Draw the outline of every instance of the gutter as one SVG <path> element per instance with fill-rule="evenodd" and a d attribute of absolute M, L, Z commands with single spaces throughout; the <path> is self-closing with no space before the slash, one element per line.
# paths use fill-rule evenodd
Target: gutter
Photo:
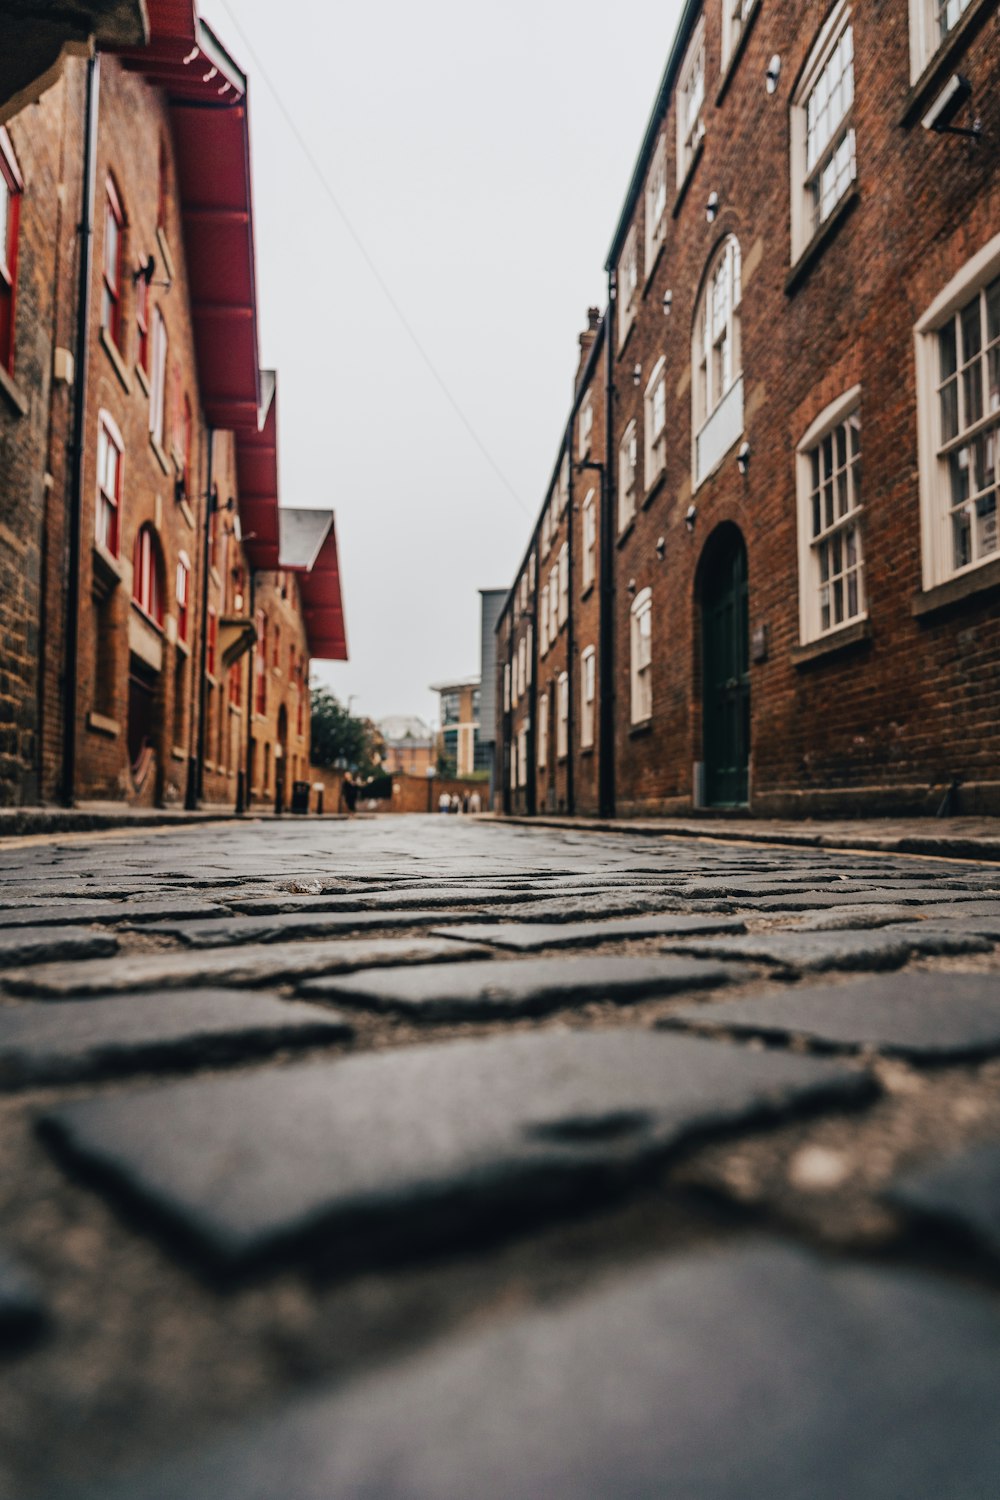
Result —
<path fill-rule="evenodd" d="M 605 461 L 601 484 L 599 630 L 599 807 L 601 817 L 613 817 L 615 809 L 615 773 L 614 675 L 613 666 L 615 588 L 613 576 L 615 553 L 614 506 L 617 477 L 616 448 L 614 441 L 614 329 L 616 321 L 617 295 L 616 272 L 612 268 L 608 273 L 609 294 L 605 336 L 606 376 Z"/>
<path fill-rule="evenodd" d="M 96 54 L 88 60 L 84 149 L 83 185 L 80 230 L 80 256 L 76 346 L 77 362 L 73 426 L 73 457 L 67 544 L 64 681 L 63 686 L 63 764 L 62 799 L 66 807 L 75 806 L 76 780 L 76 726 L 78 702 L 82 495 L 84 486 L 86 402 L 89 359 L 90 284 L 92 279 L 97 143 L 100 85 L 100 54 Z"/>

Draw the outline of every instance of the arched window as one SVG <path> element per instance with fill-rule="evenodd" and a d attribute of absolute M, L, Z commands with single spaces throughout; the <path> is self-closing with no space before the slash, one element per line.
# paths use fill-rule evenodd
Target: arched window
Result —
<path fill-rule="evenodd" d="M 630 637 L 631 723 L 638 724 L 650 719 L 652 714 L 651 647 L 651 628 L 652 610 L 651 589 L 645 588 L 636 595 L 631 608 Z"/>
<path fill-rule="evenodd" d="M 665 358 L 661 356 L 655 366 L 646 388 L 644 402 L 644 428 L 645 442 L 644 465 L 644 486 L 648 490 L 664 469 L 666 454 L 666 377 Z"/>
<path fill-rule="evenodd" d="M 583 551 L 583 588 L 585 592 L 595 582 L 596 570 L 597 521 L 595 492 L 592 488 L 587 494 L 582 507 Z"/>
<path fill-rule="evenodd" d="M 743 391 L 740 319 L 741 299 L 741 260 L 739 243 L 734 236 L 727 237 L 717 249 L 704 282 L 695 315 L 692 344 L 692 420 L 694 439 L 694 476 L 696 488 L 716 468 L 743 431 Z"/>
<path fill-rule="evenodd" d="M 148 522 L 139 528 L 136 538 L 133 559 L 133 600 L 147 617 L 162 627 L 164 616 L 162 571 L 163 567 L 160 545 L 154 529 Z"/>
<path fill-rule="evenodd" d="M 564 759 L 568 754 L 569 685 L 568 673 L 562 671 L 557 680 L 557 703 L 556 748 L 557 758 Z"/>
<path fill-rule="evenodd" d="M 581 653 L 581 698 L 580 741 L 582 750 L 593 748 L 596 690 L 596 652 L 594 646 L 589 646 Z"/>

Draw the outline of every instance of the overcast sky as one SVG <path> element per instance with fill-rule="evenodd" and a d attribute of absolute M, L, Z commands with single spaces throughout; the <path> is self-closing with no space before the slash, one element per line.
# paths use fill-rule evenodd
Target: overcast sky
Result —
<path fill-rule="evenodd" d="M 512 0 L 492 5 L 456 0 L 325 6 L 293 0 L 201 0 L 200 11 L 249 75 L 262 361 L 279 371 L 280 477 L 283 504 L 335 508 L 350 662 L 314 665 L 315 674 L 357 713 L 437 715 L 431 682 L 479 673 L 479 588 L 510 586 L 547 485 L 568 408 L 587 305 L 605 305 L 603 264 L 679 15 L 680 0 Z M 251 47 L 427 355 L 515 494 L 513 498 L 436 383 L 320 182 L 250 54 Z"/>

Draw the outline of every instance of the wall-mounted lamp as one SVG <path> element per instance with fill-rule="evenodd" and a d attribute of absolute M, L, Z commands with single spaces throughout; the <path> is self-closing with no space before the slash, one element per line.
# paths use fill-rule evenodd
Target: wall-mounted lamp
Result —
<path fill-rule="evenodd" d="M 671 314 L 673 295 L 672 290 L 668 289 L 664 293 L 662 305 L 664 314 L 667 315 Z"/>
<path fill-rule="evenodd" d="M 706 218 L 708 223 L 713 223 L 718 214 L 719 202 L 718 192 L 714 191 L 709 196 L 706 207 Z"/>
<path fill-rule="evenodd" d="M 744 441 L 737 453 L 737 464 L 740 474 L 745 476 L 748 471 L 751 453 L 751 446 L 749 441 Z"/>
<path fill-rule="evenodd" d="M 637 588 L 636 580 L 634 578 L 630 578 L 627 585 L 627 592 L 631 595 L 635 595 Z"/>
<path fill-rule="evenodd" d="M 689 533 L 693 533 L 694 531 L 697 518 L 697 507 L 692 503 L 689 506 L 685 516 L 685 525 Z"/>
<path fill-rule="evenodd" d="M 972 88 L 967 78 L 958 74 L 953 74 L 920 122 L 924 128 L 935 133 L 945 133 L 969 137 L 977 141 L 983 132 L 979 118 L 974 119 L 970 127 L 960 127 L 952 123 L 961 108 L 971 100 Z"/>
<path fill-rule="evenodd" d="M 636 388 L 640 386 L 642 377 L 642 369 L 641 364 L 636 363 L 633 370 L 633 384 Z"/>
<path fill-rule="evenodd" d="M 665 537 L 661 535 L 657 540 L 656 545 L 656 551 L 658 559 L 662 561 L 665 555 L 666 549 L 666 544 Z"/>
<path fill-rule="evenodd" d="M 779 54 L 775 54 L 770 57 L 765 75 L 765 83 L 767 95 L 772 95 L 776 92 L 781 70 L 781 60 Z"/>

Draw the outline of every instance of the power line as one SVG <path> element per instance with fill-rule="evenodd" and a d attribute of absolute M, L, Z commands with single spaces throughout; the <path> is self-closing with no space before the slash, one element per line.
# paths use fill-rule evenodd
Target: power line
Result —
<path fill-rule="evenodd" d="M 257 72 L 263 80 L 323 190 L 357 248 L 369 270 L 429 372 L 471 438 L 508 493 L 524 514 L 530 518 L 527 508 L 472 424 L 429 355 L 329 182 L 321 166 L 260 59 L 227 0 L 219 0 L 240 36 Z"/>

